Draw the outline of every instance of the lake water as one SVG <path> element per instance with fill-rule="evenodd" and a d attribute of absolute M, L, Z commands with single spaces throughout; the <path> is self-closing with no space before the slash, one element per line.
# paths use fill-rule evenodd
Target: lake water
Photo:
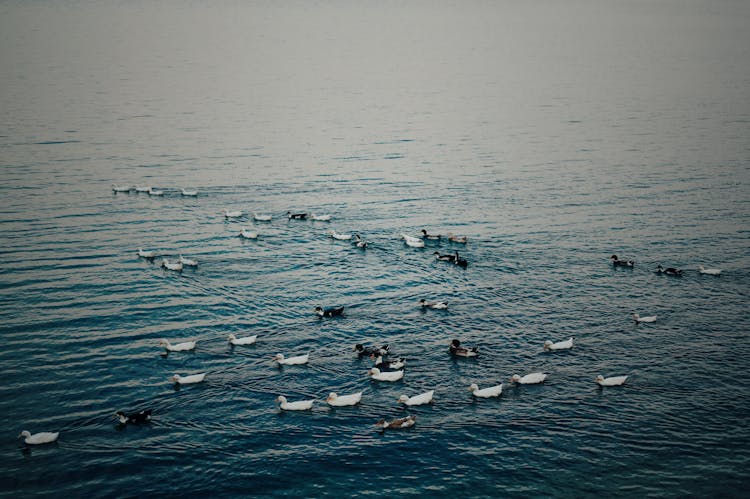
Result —
<path fill-rule="evenodd" d="M 0 162 L 2 169 L 0 223 L 0 367 L 0 496 L 217 496 L 262 495 L 539 497 L 743 496 L 750 485 L 748 260 L 750 232 L 750 3 L 739 1 L 343 1 L 45 1 L 0 3 Z M 408 363 L 404 380 L 393 384 L 368 381 L 370 362 L 352 353 L 354 343 L 387 344 Z M 195 258 L 200 266 L 175 274 L 136 256 L 138 247 Z M 466 247 L 442 240 L 414 250 L 398 238 L 424 230 L 469 236 Z M 58 443 L 25 449 L 17 434 L 22 430 L 61 432 Z M 116 428 L 113 413 L 152 408 L 152 424 Z M 312 411 L 281 414 L 274 401 L 281 393 L 291 400 L 317 398 Z M 323 401 L 328 393 L 364 392 L 358 407 L 330 409 Z M 159 339 L 198 339 L 196 352 L 162 355 Z M 163 197 L 112 193 L 111 184 L 150 185 L 166 190 Z M 379 433 L 374 422 L 417 414 L 413 429 Z M 436 389 L 434 405 L 404 409 L 395 398 Z M 474 400 L 466 387 L 474 381 L 481 387 L 506 383 L 500 399 Z M 223 209 L 271 213 L 272 222 L 225 221 Z M 477 359 L 451 359 L 447 344 L 454 338 L 480 349 Z M 361 234 L 371 245 L 366 251 L 327 237 L 328 230 Z M 550 374 L 544 385 L 511 387 L 508 377 L 538 371 Z M 310 352 L 310 365 L 277 368 L 270 357 Z M 175 390 L 168 377 L 205 371 L 206 382 Z M 332 222 L 287 221 L 287 210 L 332 214 Z M 625 387 L 601 389 L 592 380 L 597 375 L 630 375 Z M 466 270 L 433 259 L 432 253 L 457 251 L 470 262 Z M 315 306 L 346 306 L 345 317 L 319 320 L 312 311 Z M 227 334 L 259 334 L 254 346 L 229 348 Z M 576 337 L 572 351 L 544 353 L 542 343 Z M 636 262 L 634 269 L 614 269 L 607 258 L 613 253 Z M 420 310 L 418 299 L 449 301 L 449 310 Z M 681 279 L 653 273 L 658 264 L 685 269 Z M 260 233 L 257 242 L 236 237 L 242 225 Z M 629 318 L 633 311 L 659 319 L 636 326 Z M 698 274 L 698 265 L 724 269 L 719 277 Z M 181 197 L 179 187 L 198 188 L 198 198 Z"/>

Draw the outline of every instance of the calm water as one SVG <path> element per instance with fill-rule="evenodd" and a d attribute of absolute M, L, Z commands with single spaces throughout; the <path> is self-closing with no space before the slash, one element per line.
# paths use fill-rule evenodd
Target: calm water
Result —
<path fill-rule="evenodd" d="M 737 1 L 596 1 L 400 2 L 66 1 L 0 2 L 0 162 L 2 169 L 0 223 L 0 367 L 0 494 L 5 495 L 125 496 L 136 495 L 449 496 L 740 496 L 750 485 L 750 380 L 747 376 L 750 207 L 750 3 Z M 357 359 L 350 349 L 358 343 L 387 343 L 407 360 L 406 377 L 396 384 L 375 384 L 364 375 L 371 362 Z M 468 235 L 466 271 L 432 259 L 432 252 L 457 249 L 446 241 L 409 249 L 397 237 L 424 229 Z M 197 258 L 200 267 L 173 274 L 135 256 L 138 247 Z M 114 411 L 153 408 L 153 424 L 116 429 Z M 62 432 L 58 443 L 25 451 L 17 435 L 21 430 Z M 360 407 L 330 410 L 322 400 L 331 392 L 365 392 Z M 312 412 L 279 414 L 274 398 L 318 398 Z M 162 198 L 111 192 L 112 183 L 149 184 L 167 191 Z M 415 428 L 379 434 L 375 420 L 417 414 Z M 451 360 L 446 346 L 453 337 L 481 349 L 476 360 Z M 160 338 L 199 340 L 196 352 L 161 355 Z M 394 399 L 435 388 L 434 405 L 403 410 Z M 372 245 L 364 252 L 325 236 L 329 230 L 361 233 Z M 272 213 L 271 223 L 223 220 L 224 208 Z M 501 399 L 473 401 L 467 386 L 507 383 Z M 544 386 L 509 387 L 508 377 L 540 370 L 550 374 Z M 271 355 L 312 352 L 309 366 L 277 369 Z M 333 214 L 331 223 L 286 221 L 287 209 Z M 170 375 L 208 371 L 205 383 L 174 390 Z M 592 380 L 597 375 L 631 375 L 626 387 L 600 390 Z M 342 319 L 318 320 L 311 311 L 316 306 L 346 305 Z M 571 352 L 543 353 L 542 343 L 575 336 Z M 259 334 L 255 346 L 229 348 L 227 334 Z M 611 253 L 638 260 L 633 270 L 614 270 L 607 261 Z M 419 298 L 449 300 L 449 311 L 420 311 Z M 654 275 L 657 264 L 686 269 L 682 279 Z M 630 312 L 659 316 L 654 324 L 634 326 Z M 235 237 L 243 224 L 262 234 L 256 242 Z M 697 274 L 699 264 L 725 270 L 719 278 Z M 178 187 L 196 187 L 200 197 L 182 198 Z"/>

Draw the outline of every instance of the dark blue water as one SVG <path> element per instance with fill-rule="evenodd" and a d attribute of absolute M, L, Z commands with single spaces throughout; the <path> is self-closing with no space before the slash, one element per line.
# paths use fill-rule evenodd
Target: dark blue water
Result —
<path fill-rule="evenodd" d="M 0 367 L 0 494 L 94 496 L 168 495 L 415 496 L 741 496 L 750 484 L 750 382 L 747 377 L 750 208 L 750 5 L 735 1 L 409 2 L 102 2 L 62 1 L 0 3 L 0 167 L 0 294 Z M 368 361 L 352 354 L 354 343 L 385 344 L 408 360 L 404 381 L 382 385 L 367 379 Z M 137 247 L 196 258 L 200 265 L 176 275 L 136 256 Z M 409 249 L 398 237 L 423 230 L 469 236 L 466 247 L 443 241 Z M 152 408 L 152 424 L 116 428 L 113 412 Z M 25 449 L 17 435 L 21 430 L 62 432 L 56 444 Z M 291 400 L 317 398 L 311 412 L 281 414 L 274 401 L 281 393 Z M 330 409 L 323 401 L 330 391 L 342 393 L 365 392 L 358 407 Z M 112 183 L 152 185 L 165 190 L 164 197 L 111 193 Z M 409 414 L 419 418 L 411 430 L 378 432 L 374 422 Z M 223 208 L 272 213 L 271 223 L 224 220 Z M 435 404 L 403 410 L 395 398 L 435 389 Z M 477 359 L 451 359 L 447 345 L 454 337 L 481 350 Z M 361 234 L 371 244 L 366 252 L 327 237 L 328 230 Z M 161 340 L 198 339 L 196 352 L 162 355 Z M 550 373 L 543 386 L 510 387 L 508 377 L 538 371 Z M 172 375 L 208 371 L 206 382 L 176 390 L 168 380 Z M 506 383 L 501 399 L 474 400 L 466 388 Z M 276 368 L 270 357 L 310 352 L 310 365 Z M 286 221 L 286 210 L 331 213 L 332 222 Z M 346 317 L 321 321 L 311 311 L 316 306 L 346 305 Z M 596 375 L 630 375 L 624 387 L 600 389 L 593 380 Z M 431 258 L 458 249 L 470 264 L 465 270 Z M 574 350 L 544 354 L 541 344 L 574 336 Z M 227 334 L 259 334 L 254 346 L 230 348 Z M 418 309 L 419 298 L 449 300 L 448 311 Z M 633 269 L 614 269 L 607 260 L 611 254 L 638 261 Z M 653 274 L 658 264 L 685 269 L 681 279 Z M 261 233 L 257 242 L 236 237 L 242 225 Z M 659 320 L 636 326 L 629 318 L 633 311 Z M 700 275 L 698 265 L 723 268 L 721 277 Z M 180 197 L 179 187 L 196 187 L 198 198 Z"/>

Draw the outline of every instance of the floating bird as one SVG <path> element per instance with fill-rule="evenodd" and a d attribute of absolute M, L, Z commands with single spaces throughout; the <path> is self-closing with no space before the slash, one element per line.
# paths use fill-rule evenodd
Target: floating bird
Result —
<path fill-rule="evenodd" d="M 527 384 L 538 384 L 544 382 L 547 376 L 548 375 L 540 372 L 528 374 L 522 377 L 516 374 L 513 375 L 510 379 L 510 383 Z"/>
<path fill-rule="evenodd" d="M 331 216 L 330 214 L 320 215 L 312 214 L 311 216 L 311 220 L 316 221 L 329 221 L 331 220 Z"/>
<path fill-rule="evenodd" d="M 635 260 L 619 260 L 617 256 L 613 254 L 610 258 L 614 267 L 619 267 L 617 266 L 626 267 L 633 267 L 635 262 L 633 261 Z"/>
<path fill-rule="evenodd" d="M 414 425 L 416 420 L 416 415 L 409 415 L 408 417 L 395 419 L 389 422 L 388 422 L 383 419 L 379 420 L 375 425 L 383 429 L 401 429 L 408 428 Z"/>
<path fill-rule="evenodd" d="M 195 197 L 198 195 L 198 191 L 193 189 L 189 189 L 181 188 L 181 192 L 182 196 Z"/>
<path fill-rule="evenodd" d="M 399 380 L 403 378 L 404 374 L 404 370 L 381 372 L 378 368 L 374 367 L 369 370 L 367 374 L 375 380 L 382 381 L 394 382 Z"/>
<path fill-rule="evenodd" d="M 19 434 L 18 438 L 23 438 L 25 443 L 28 445 L 35 445 L 51 443 L 57 440 L 59 436 L 59 432 L 40 432 L 32 435 L 28 430 L 24 430 Z"/>
<path fill-rule="evenodd" d="M 682 274 L 682 270 L 670 267 L 665 269 L 660 265 L 658 265 L 656 272 L 657 273 L 662 273 L 666 275 L 679 276 L 683 275 Z"/>
<path fill-rule="evenodd" d="M 453 339 L 450 345 L 450 353 L 456 356 L 465 357 L 473 357 L 478 355 L 478 347 L 464 347 L 460 345 L 460 341 L 457 339 Z"/>
<path fill-rule="evenodd" d="M 573 346 L 573 339 L 572 337 L 567 340 L 554 343 L 552 341 L 548 340 L 544 342 L 544 350 L 548 350 L 552 351 L 559 350 L 571 349 Z"/>
<path fill-rule="evenodd" d="M 432 403 L 433 397 L 435 390 L 430 390 L 424 393 L 410 397 L 406 395 L 402 395 L 396 400 L 400 403 L 402 403 L 408 406 L 415 406 L 427 404 Z"/>
<path fill-rule="evenodd" d="M 244 216 L 244 212 L 240 210 L 226 210 L 226 209 L 222 211 L 226 219 L 227 218 L 238 218 Z"/>
<path fill-rule="evenodd" d="M 717 276 L 721 274 L 722 270 L 720 269 L 706 269 L 701 265 L 697 268 L 699 269 L 699 273 L 708 275 L 712 275 Z"/>
<path fill-rule="evenodd" d="M 399 370 L 405 366 L 405 358 L 402 358 L 390 360 L 383 360 L 381 355 L 370 354 L 370 358 L 374 359 L 374 363 L 373 367 L 383 370 L 383 369 L 390 370 Z"/>
<path fill-rule="evenodd" d="M 654 316 L 640 317 L 638 313 L 633 313 L 632 316 L 633 320 L 637 323 L 642 323 L 640 322 L 648 323 L 655 322 L 658 316 Z"/>
<path fill-rule="evenodd" d="M 465 268 L 469 265 L 467 260 L 460 257 L 457 251 L 455 253 L 455 257 L 454 264 L 463 268 Z"/>
<path fill-rule="evenodd" d="M 129 192 L 131 189 L 131 187 L 126 185 L 112 185 L 112 189 L 115 193 L 120 192 Z"/>
<path fill-rule="evenodd" d="M 618 376 L 605 378 L 601 375 L 599 375 L 595 378 L 595 382 L 601 386 L 619 386 L 624 384 L 628 376 Z"/>
<path fill-rule="evenodd" d="M 329 317 L 342 316 L 344 311 L 344 306 L 336 308 L 328 308 L 324 309 L 318 306 L 314 309 L 316 314 L 320 317 Z"/>
<path fill-rule="evenodd" d="M 138 248 L 138 256 L 144 258 L 153 260 L 157 255 L 155 251 L 151 250 L 143 250 L 142 248 Z"/>
<path fill-rule="evenodd" d="M 433 254 L 435 255 L 436 260 L 445 261 L 453 263 L 455 262 L 456 257 L 455 255 L 447 254 L 441 254 L 437 251 L 436 250 Z"/>
<path fill-rule="evenodd" d="M 294 213 L 287 211 L 287 215 L 289 219 L 304 220 L 307 218 L 307 213 Z"/>
<path fill-rule="evenodd" d="M 401 234 L 401 236 L 404 240 L 407 245 L 411 247 L 421 248 L 424 247 L 425 242 L 421 239 L 411 236 L 405 234 Z"/>
<path fill-rule="evenodd" d="M 360 357 L 365 356 L 373 356 L 371 355 L 380 356 L 387 355 L 389 352 L 389 346 L 390 345 L 386 344 L 381 347 L 365 347 L 361 344 L 356 344 L 354 347 L 354 351 L 356 351 Z"/>
<path fill-rule="evenodd" d="M 296 411 L 307 410 L 311 409 L 315 399 L 309 400 L 298 401 L 292 402 L 288 402 L 286 397 L 282 396 L 277 397 L 276 401 L 279 403 L 281 409 L 287 411 Z"/>
<path fill-rule="evenodd" d="M 256 221 L 270 221 L 272 220 L 272 216 L 267 214 L 260 214 L 254 213 L 253 218 Z"/>
<path fill-rule="evenodd" d="M 253 231 L 250 231 L 243 227 L 240 232 L 239 236 L 246 239 L 257 239 L 258 237 L 258 233 Z"/>
<path fill-rule="evenodd" d="M 228 341 L 233 345 L 250 345 L 255 343 L 257 339 L 257 335 L 247 336 L 248 337 L 237 338 L 232 332 L 228 336 Z"/>
<path fill-rule="evenodd" d="M 178 263 L 182 264 L 184 266 L 198 266 L 198 262 L 196 260 L 184 257 L 180 254 L 178 259 Z"/>
<path fill-rule="evenodd" d="M 183 264 L 179 262 L 171 263 L 166 259 L 162 259 L 162 261 L 161 266 L 167 270 L 176 271 L 178 272 L 183 270 Z"/>
<path fill-rule="evenodd" d="M 119 421 L 120 424 L 125 424 L 129 423 L 134 424 L 141 424 L 150 422 L 152 413 L 152 409 L 147 409 L 136 413 L 132 413 L 127 415 L 121 411 L 116 412 L 115 416 Z"/>
<path fill-rule="evenodd" d="M 194 384 L 199 383 L 203 381 L 207 373 L 200 373 L 198 374 L 190 375 L 182 377 L 178 374 L 174 374 L 170 379 L 174 383 L 182 385 L 189 384 Z"/>
<path fill-rule="evenodd" d="M 142 186 L 135 186 L 135 191 L 139 193 L 146 193 L 150 191 L 151 190 L 151 186 L 144 186 L 140 185 Z"/>
<path fill-rule="evenodd" d="M 358 248 L 365 249 L 367 248 L 368 244 L 366 241 L 362 240 L 360 236 L 358 234 L 354 234 L 354 243 Z"/>
<path fill-rule="evenodd" d="M 419 303 L 420 303 L 421 308 L 442 309 L 448 309 L 448 302 L 438 301 L 434 301 L 428 302 L 424 299 L 420 299 Z"/>
<path fill-rule="evenodd" d="M 434 240 L 440 240 L 442 236 L 438 234 L 429 234 L 426 229 L 422 229 L 421 231 L 423 235 L 422 236 L 423 239 Z"/>
<path fill-rule="evenodd" d="M 352 236 L 351 234 L 336 233 L 336 232 L 332 230 L 328 232 L 329 236 L 337 240 L 351 240 Z"/>
<path fill-rule="evenodd" d="M 195 341 L 191 341 L 183 342 L 173 345 L 166 339 L 161 339 L 159 345 L 164 347 L 168 351 L 176 352 L 179 351 L 189 351 L 195 349 L 197 342 Z"/>
<path fill-rule="evenodd" d="M 151 188 L 148 190 L 148 194 L 151 196 L 162 196 L 164 193 L 164 191 L 162 190 Z"/>
<path fill-rule="evenodd" d="M 362 391 L 356 393 L 348 395 L 344 395 L 340 396 L 333 392 L 330 393 L 326 400 L 328 404 L 335 407 L 352 406 L 357 404 L 360 402 L 362 395 Z"/>
<path fill-rule="evenodd" d="M 287 358 L 282 354 L 276 354 L 273 359 L 280 365 L 299 365 L 306 364 L 309 359 L 309 353 L 302 355 Z"/>
<path fill-rule="evenodd" d="M 451 242 L 462 244 L 466 244 L 467 242 L 467 237 L 465 236 L 456 236 L 451 233 L 448 233 L 448 240 Z"/>
<path fill-rule="evenodd" d="M 475 397 L 487 398 L 500 396 L 502 392 L 503 386 L 502 384 L 490 387 L 479 389 L 477 384 L 473 383 L 469 387 L 469 389 Z"/>

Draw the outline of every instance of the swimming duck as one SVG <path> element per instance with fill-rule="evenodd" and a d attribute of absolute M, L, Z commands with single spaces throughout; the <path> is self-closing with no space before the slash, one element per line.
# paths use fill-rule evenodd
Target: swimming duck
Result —
<path fill-rule="evenodd" d="M 307 213 L 294 213 L 287 211 L 287 215 L 289 219 L 301 220 L 305 220 L 307 217 Z"/>
<path fill-rule="evenodd" d="M 473 383 L 469 386 L 469 390 L 471 391 L 473 396 L 478 397 L 484 398 L 497 397 L 501 395 L 503 386 L 502 384 L 490 387 L 479 389 L 477 384 Z"/>
<path fill-rule="evenodd" d="M 414 425 L 416 420 L 416 415 L 409 415 L 408 417 L 395 419 L 389 422 L 388 422 L 383 419 L 379 420 L 375 425 L 383 429 L 401 429 L 408 428 Z"/>
<path fill-rule="evenodd" d="M 720 269 L 708 269 L 704 268 L 701 264 L 698 268 L 699 269 L 699 273 L 708 275 L 712 275 L 717 276 L 721 274 L 722 270 Z"/>
<path fill-rule="evenodd" d="M 207 373 L 200 373 L 198 374 L 190 375 L 182 377 L 178 374 L 174 374 L 170 379 L 174 383 L 182 385 L 187 384 L 194 384 L 199 383 L 203 381 Z"/>
<path fill-rule="evenodd" d="M 538 384 L 544 382 L 547 376 L 548 375 L 540 372 L 536 372 L 534 373 L 528 374 L 522 377 L 516 374 L 513 375 L 510 379 L 510 383 L 527 384 Z"/>
<path fill-rule="evenodd" d="M 456 236 L 451 233 L 448 233 L 448 240 L 451 242 L 462 244 L 466 244 L 467 242 L 467 237 L 465 236 Z"/>
<path fill-rule="evenodd" d="M 272 220 L 272 216 L 267 214 L 260 214 L 254 213 L 252 218 L 256 221 L 264 221 L 262 222 L 270 221 Z"/>
<path fill-rule="evenodd" d="M 148 194 L 151 196 L 162 196 L 164 193 L 164 191 L 162 190 L 151 188 L 148 190 Z"/>
<path fill-rule="evenodd" d="M 635 262 L 633 261 L 635 260 L 619 260 L 617 256 L 613 254 L 610 258 L 614 267 L 622 266 L 623 267 L 633 267 Z"/>
<path fill-rule="evenodd" d="M 316 221 L 329 221 L 331 220 L 331 216 L 330 214 L 320 215 L 312 214 L 311 216 L 311 220 Z"/>
<path fill-rule="evenodd" d="M 140 247 L 138 250 L 138 256 L 144 258 L 152 260 L 157 256 L 156 252 L 151 250 L 144 250 Z"/>
<path fill-rule="evenodd" d="M 300 365 L 308 363 L 309 357 L 309 353 L 302 355 L 287 358 L 282 354 L 276 354 L 273 359 L 275 361 L 280 365 Z"/>
<path fill-rule="evenodd" d="M 601 386 L 619 386 L 624 384 L 628 376 L 618 376 L 605 378 L 601 375 L 599 375 L 595 378 L 595 382 Z"/>
<path fill-rule="evenodd" d="M 150 191 L 151 190 L 151 186 L 136 185 L 135 187 L 135 191 L 138 193 L 146 193 Z"/>
<path fill-rule="evenodd" d="M 683 275 L 682 274 L 682 270 L 670 267 L 671 268 L 664 268 L 660 265 L 658 265 L 656 272 L 657 273 L 662 273 L 666 275 L 679 276 Z"/>
<path fill-rule="evenodd" d="M 150 422 L 152 414 L 152 409 L 147 409 L 136 413 L 132 413 L 127 415 L 121 411 L 116 412 L 115 416 L 118 420 L 120 424 L 125 424 L 129 423 L 134 424 L 141 424 L 145 423 Z"/>
<path fill-rule="evenodd" d="M 292 402 L 288 402 L 284 395 L 277 397 L 276 401 L 279 403 L 281 409 L 287 411 L 296 411 L 307 410 L 311 409 L 313 404 L 315 400 L 305 400 Z"/>
<path fill-rule="evenodd" d="M 357 404 L 361 401 L 362 393 L 361 391 L 353 394 L 338 396 L 335 392 L 331 392 L 325 401 L 330 405 L 335 407 L 352 406 Z"/>
<path fill-rule="evenodd" d="M 336 232 L 332 230 L 328 232 L 329 236 L 337 240 L 351 240 L 352 236 L 351 234 L 336 233 Z"/>
<path fill-rule="evenodd" d="M 390 360 L 383 360 L 381 355 L 370 354 L 370 358 L 374 360 L 374 365 L 372 366 L 379 369 L 396 370 L 402 369 L 405 365 L 405 358 L 402 358 Z"/>
<path fill-rule="evenodd" d="M 422 229 L 421 231 L 423 235 L 422 236 L 423 239 L 434 240 L 440 240 L 442 236 L 438 234 L 429 234 L 426 229 Z"/>
<path fill-rule="evenodd" d="M 386 344 L 381 347 L 365 347 L 361 344 L 356 344 L 353 349 L 358 353 L 359 357 L 366 356 L 373 356 L 371 355 L 380 356 L 387 355 L 389 351 L 389 346 L 390 345 Z"/>
<path fill-rule="evenodd" d="M 419 303 L 420 303 L 421 308 L 440 309 L 448 309 L 448 302 L 438 301 L 434 301 L 428 302 L 424 299 L 420 299 Z"/>
<path fill-rule="evenodd" d="M 407 245 L 411 247 L 421 248 L 425 245 L 424 241 L 418 238 L 404 234 L 401 234 L 401 236 L 404 240 Z"/>
<path fill-rule="evenodd" d="M 456 356 L 465 357 L 473 357 L 478 355 L 478 347 L 472 347 L 468 348 L 460 345 L 460 341 L 457 339 L 453 339 L 450 345 L 450 353 Z"/>
<path fill-rule="evenodd" d="M 195 349 L 197 342 L 195 341 L 191 341 L 183 342 L 173 345 L 166 339 L 161 339 L 159 345 L 164 347 L 168 351 L 176 352 L 179 351 L 189 351 Z"/>
<path fill-rule="evenodd" d="M 368 245 L 368 243 L 361 239 L 361 238 L 358 234 L 354 234 L 354 243 L 357 247 L 362 249 L 366 249 Z"/>
<path fill-rule="evenodd" d="M 248 337 L 237 338 L 232 332 L 228 336 L 228 341 L 233 345 L 250 345 L 255 343 L 257 339 L 257 335 L 247 336 Z"/>
<path fill-rule="evenodd" d="M 178 263 L 182 264 L 184 266 L 196 266 L 199 264 L 196 260 L 184 257 L 180 254 L 178 259 Z"/>
<path fill-rule="evenodd" d="M 226 219 L 227 218 L 238 218 L 244 216 L 244 212 L 240 210 L 226 210 L 226 209 L 222 211 Z"/>
<path fill-rule="evenodd" d="M 32 435 L 28 430 L 24 430 L 19 434 L 18 438 L 23 438 L 25 443 L 28 445 L 36 445 L 50 443 L 55 442 L 59 436 L 59 432 L 40 432 Z"/>
<path fill-rule="evenodd" d="M 314 309 L 316 314 L 320 317 L 329 317 L 342 316 L 344 311 L 344 307 L 332 308 L 323 309 L 323 308 L 318 306 Z"/>
<path fill-rule="evenodd" d="M 181 188 L 181 192 L 182 196 L 195 197 L 198 195 L 198 191 L 193 189 L 189 189 Z"/>
<path fill-rule="evenodd" d="M 548 350 L 550 351 L 570 349 L 573 347 L 573 339 L 572 337 L 567 340 L 553 343 L 552 341 L 548 340 L 544 342 L 544 350 Z"/>
<path fill-rule="evenodd" d="M 122 192 L 129 192 L 131 189 L 131 187 L 126 185 L 112 185 L 112 189 L 115 193 Z"/>
<path fill-rule="evenodd" d="M 415 406 L 427 404 L 432 403 L 433 397 L 435 390 L 430 390 L 424 393 L 410 397 L 402 394 L 397 400 L 398 402 L 403 404 L 407 406 Z"/>
<path fill-rule="evenodd" d="M 167 270 L 176 271 L 178 272 L 183 270 L 183 264 L 179 262 L 171 263 L 166 259 L 162 259 L 162 261 L 161 266 Z"/>
<path fill-rule="evenodd" d="M 455 253 L 455 257 L 454 264 L 463 268 L 465 268 L 469 265 L 467 260 L 460 257 L 457 251 Z"/>
<path fill-rule="evenodd" d="M 240 232 L 239 236 L 246 239 L 257 239 L 258 237 L 258 233 L 253 231 L 250 231 L 243 227 Z"/>
<path fill-rule="evenodd" d="M 437 251 L 436 250 L 433 254 L 435 255 L 436 260 L 445 261 L 453 263 L 455 262 L 456 257 L 455 255 L 445 254 L 441 254 Z"/>
<path fill-rule="evenodd" d="M 372 377 L 372 379 L 380 381 L 394 382 L 399 380 L 403 378 L 404 374 L 404 370 L 381 372 L 378 368 L 374 367 L 367 371 L 367 374 Z"/>
<path fill-rule="evenodd" d="M 655 322 L 658 316 L 654 316 L 640 317 L 638 313 L 633 313 L 632 316 L 633 320 L 637 323 L 642 323 L 640 322 L 648 323 Z"/>

